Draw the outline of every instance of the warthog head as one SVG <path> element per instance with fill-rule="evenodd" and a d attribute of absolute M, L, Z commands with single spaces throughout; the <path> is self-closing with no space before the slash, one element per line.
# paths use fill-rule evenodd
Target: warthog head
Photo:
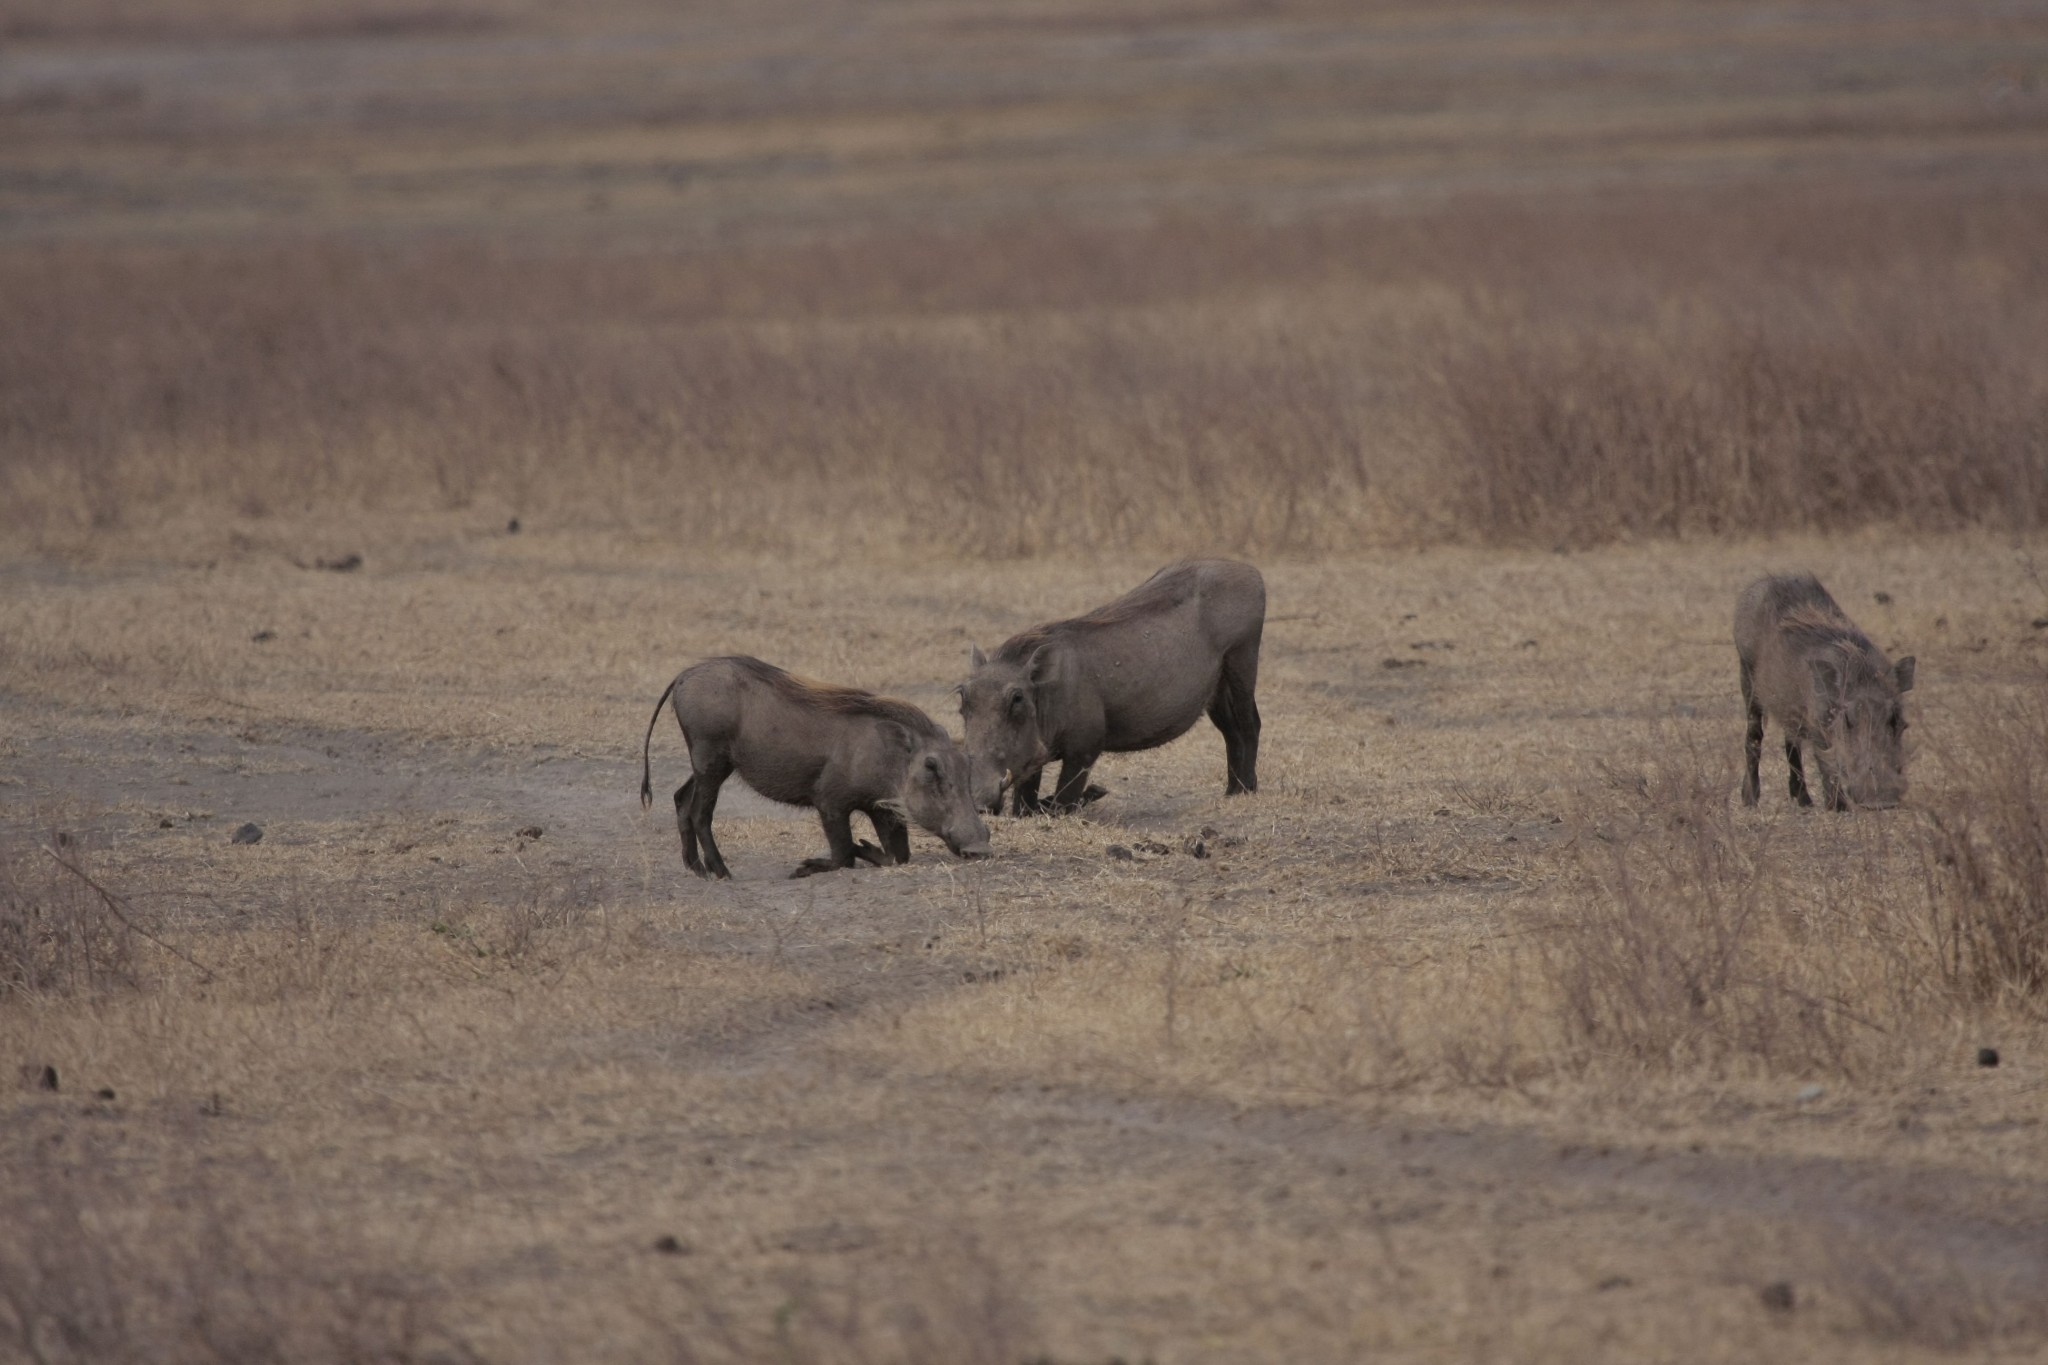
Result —
<path fill-rule="evenodd" d="M 907 768 L 898 800 L 902 816 L 940 838 L 956 856 L 972 859 L 992 856 L 989 833 L 977 806 L 981 796 L 976 768 L 963 748 L 948 737 L 919 737 Z"/>
<path fill-rule="evenodd" d="M 998 784 L 982 809 L 992 812 L 999 811 L 1003 792 L 1018 779 L 1040 771 L 1050 756 L 1041 734 L 1034 687 L 1039 653 L 1020 663 L 988 659 L 978 647 L 971 647 L 971 676 L 958 687 L 968 752 L 997 775 Z"/>
<path fill-rule="evenodd" d="M 1819 732 L 1811 746 L 1821 770 L 1824 791 L 1836 807 L 1886 808 L 1898 805 L 1905 791 L 1903 734 L 1906 728 L 1901 695 L 1913 687 L 1916 660 L 1907 656 L 1886 672 L 1870 667 L 1861 659 L 1851 659 L 1846 667 L 1839 658 L 1819 658 L 1811 664 L 1812 696 L 1809 714 L 1819 719 Z"/>

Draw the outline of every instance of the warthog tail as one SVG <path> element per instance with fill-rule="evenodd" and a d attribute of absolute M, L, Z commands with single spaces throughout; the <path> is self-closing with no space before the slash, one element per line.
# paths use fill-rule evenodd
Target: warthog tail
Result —
<path fill-rule="evenodd" d="M 658 699 L 649 723 L 643 743 L 643 772 L 640 794 L 643 810 L 650 806 L 652 798 L 650 759 L 651 734 L 663 710 L 681 677 L 680 673 L 671 682 Z"/>

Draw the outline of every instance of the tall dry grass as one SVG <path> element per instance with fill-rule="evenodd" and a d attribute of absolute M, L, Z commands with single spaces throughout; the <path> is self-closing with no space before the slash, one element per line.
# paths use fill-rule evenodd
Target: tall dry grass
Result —
<path fill-rule="evenodd" d="M 1911 813 L 1846 819 L 1774 821 L 1735 808 L 1733 756 L 1708 757 L 1680 740 L 1669 740 L 1590 790 L 1579 808 L 1578 869 L 1584 900 L 1541 941 L 1544 974 L 1554 989 L 1567 1055 L 1580 1067 L 1618 1062 L 1656 1072 L 1758 1068 L 1771 1072 L 1879 1073 L 1898 1067 L 1927 1039 L 1948 1036 L 1964 1024 L 2040 1018 L 2048 1011 L 2048 715 L 2035 694 L 1989 702 L 1955 717 L 1944 772 Z"/>
<path fill-rule="evenodd" d="M 1963 999 L 2023 1009 L 2038 1016 L 2048 1015 L 2048 708 L 2038 690 L 2029 690 L 1994 704 L 1955 742 L 1967 782 L 1939 798 L 1927 812 L 1928 915 L 1922 933 L 1927 967 L 1948 991 Z"/>
<path fill-rule="evenodd" d="M 1895 930 L 1918 911 L 1908 852 L 1897 832 L 1871 819 L 1819 831 L 1783 828 L 1734 806 L 1734 761 L 1669 736 L 1633 761 L 1607 768 L 1575 811 L 1576 903 L 1537 940 L 1561 1060 L 1574 1069 L 1617 1068 L 1651 1074 L 1741 1073 L 1848 1074 L 1883 1065 L 1894 1035 L 1946 1008 L 1916 985 L 1926 969 Z"/>
<path fill-rule="evenodd" d="M 2026 191 L 1889 196 L 1839 189 L 1665 202 L 1579 201 L 1536 210 L 1477 200 L 1414 214 L 1357 212 L 1280 226 L 1237 217 L 1168 220 L 1121 230 L 1062 222 L 672 251 L 310 241 L 258 248 L 18 247 L 0 255 L 0 490 L 7 530 L 52 545 L 182 512 L 249 517 L 332 508 L 483 507 L 584 524 L 658 529 L 706 547 L 784 550 L 818 546 L 1001 557 L 1120 547 L 1295 552 L 1449 539 L 1543 544 L 1854 527 L 2039 526 L 2047 512 L 2048 202 Z"/>

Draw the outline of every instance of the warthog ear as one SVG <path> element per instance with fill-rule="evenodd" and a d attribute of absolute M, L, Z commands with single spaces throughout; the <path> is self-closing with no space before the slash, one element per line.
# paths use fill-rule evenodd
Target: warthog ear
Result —
<path fill-rule="evenodd" d="M 914 753 L 917 747 L 915 739 L 906 727 L 893 721 L 885 721 L 883 725 L 884 732 L 888 735 L 891 741 L 907 753 Z"/>
<path fill-rule="evenodd" d="M 987 661 L 986 657 L 978 646 L 970 643 L 970 667 L 977 669 L 983 667 Z"/>
<path fill-rule="evenodd" d="M 1050 661 L 1050 644 L 1041 644 L 1027 659 L 1025 667 L 1027 675 L 1034 684 L 1043 682 L 1046 668 Z"/>
<path fill-rule="evenodd" d="M 1916 659 L 1912 656 L 1906 656 L 1895 663 L 1894 673 L 1898 691 L 1902 693 L 1911 690 L 1914 686 Z"/>

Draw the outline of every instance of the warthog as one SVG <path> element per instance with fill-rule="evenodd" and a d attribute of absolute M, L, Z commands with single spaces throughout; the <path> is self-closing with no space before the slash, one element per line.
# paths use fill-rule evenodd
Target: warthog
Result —
<path fill-rule="evenodd" d="M 1265 604 L 1264 580 L 1254 566 L 1228 560 L 1194 560 L 1168 566 L 1126 595 L 1085 615 L 1032 628 L 1004 642 L 991 658 L 972 648 L 970 677 L 958 688 L 970 754 L 994 766 L 1012 784 L 1013 812 L 1071 811 L 1105 794 L 1086 781 L 1101 753 L 1146 750 L 1184 735 L 1205 710 L 1225 737 L 1228 794 L 1255 791 L 1260 721 L 1255 695 Z M 1062 768 L 1051 803 L 1039 798 L 1040 773 L 1055 758 Z"/>
<path fill-rule="evenodd" d="M 1752 806 L 1759 800 L 1759 763 L 1767 714 L 1784 731 L 1791 797 L 1801 805 L 1812 805 L 1802 762 L 1802 744 L 1811 750 L 1819 765 L 1825 804 L 1832 809 L 1895 806 L 1905 792 L 1902 695 L 1914 685 L 1915 659 L 1907 656 L 1894 665 L 1850 620 L 1813 575 L 1768 576 L 1749 585 L 1739 596 L 1734 623 L 1742 695 L 1747 714 L 1746 761 L 1741 798 Z"/>
<path fill-rule="evenodd" d="M 643 745 L 642 808 L 652 802 L 648 745 L 663 705 L 670 703 L 689 749 L 694 774 L 673 795 L 685 865 L 702 876 L 731 876 L 711 833 L 720 785 L 735 772 L 762 797 L 817 810 L 829 844 L 828 856 L 804 860 L 792 877 L 850 867 L 858 857 L 878 866 L 910 860 L 907 819 L 941 838 L 958 857 L 978 858 L 990 855 L 989 835 L 976 804 L 996 788 L 992 778 L 977 788 L 976 775 L 965 751 L 917 706 L 858 690 L 810 682 L 749 656 L 713 658 L 680 672 L 658 700 Z M 882 846 L 854 841 L 849 818 L 856 810 L 867 815 Z"/>

